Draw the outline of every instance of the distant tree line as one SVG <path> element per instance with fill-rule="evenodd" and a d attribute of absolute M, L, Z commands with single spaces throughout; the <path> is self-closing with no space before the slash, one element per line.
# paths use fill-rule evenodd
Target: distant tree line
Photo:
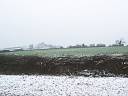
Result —
<path fill-rule="evenodd" d="M 107 44 L 98 43 L 100 44 L 92 44 L 88 45 L 82 44 L 78 44 L 73 46 L 71 45 L 67 47 L 70 48 L 82 48 L 95 47 L 111 47 L 124 46 L 125 42 L 123 39 L 119 39 L 121 40 L 116 40 L 115 43 L 108 46 L 105 45 Z M 128 46 L 128 45 L 127 44 L 127 46 Z"/>
<path fill-rule="evenodd" d="M 107 44 L 98 43 L 100 44 L 94 44 L 86 45 L 83 43 L 84 44 L 71 45 L 66 48 L 85 48 L 98 47 L 112 47 L 125 46 L 125 41 L 122 39 L 119 40 L 116 40 L 115 43 L 108 46 L 105 45 Z M 6 49 L 0 50 L 0 53 L 7 52 L 21 51 L 22 51 L 26 50 L 20 47 L 15 47 L 12 49 Z M 27 50 L 34 50 L 34 45 L 32 44 L 30 44 Z M 62 46 L 58 47 L 61 49 L 65 47 Z M 52 49 L 56 49 L 56 47 L 54 47 L 52 46 Z M 51 46 L 52 45 L 47 45 L 47 46 Z M 49 49 L 51 49 L 50 47 Z M 44 43 L 43 44 L 44 46 Z M 46 44 L 45 43 L 45 45 L 46 45 Z M 127 46 L 128 46 L 128 45 L 127 44 Z M 57 49 L 58 49 L 58 48 L 57 48 Z"/>
<path fill-rule="evenodd" d="M 125 42 L 123 39 L 119 39 L 121 40 L 117 40 L 116 39 L 115 44 L 110 45 L 110 47 L 117 46 L 124 46 Z"/>
<path fill-rule="evenodd" d="M 71 45 L 67 47 L 70 48 L 82 48 L 95 47 L 106 47 L 106 45 L 104 44 L 90 44 L 89 46 L 84 44 L 79 45 L 81 44 L 77 45 L 79 44 L 73 46 Z"/>

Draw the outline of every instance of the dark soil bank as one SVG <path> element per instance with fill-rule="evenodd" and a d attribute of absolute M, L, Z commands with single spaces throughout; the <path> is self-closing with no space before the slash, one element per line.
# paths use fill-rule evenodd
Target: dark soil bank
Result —
<path fill-rule="evenodd" d="M 54 58 L 46 57 L 26 56 L 14 56 L 0 55 L 0 74 L 33 74 L 58 75 L 65 75 L 63 74 L 70 75 L 82 75 L 87 76 L 91 75 L 96 76 L 96 75 L 103 76 L 128 76 L 128 56 L 100 56 L 82 57 L 58 57 Z M 85 71 L 86 70 L 88 71 Z M 88 74 L 89 73 L 91 74 Z"/>

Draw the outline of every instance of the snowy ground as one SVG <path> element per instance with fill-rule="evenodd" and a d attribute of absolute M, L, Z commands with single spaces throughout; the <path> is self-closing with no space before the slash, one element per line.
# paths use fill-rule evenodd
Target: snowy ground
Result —
<path fill-rule="evenodd" d="M 128 96 L 128 78 L 110 77 L 103 78 L 101 77 L 96 78 L 90 77 L 80 77 L 62 76 L 32 76 L 24 75 L 20 76 L 14 75 L 0 75 L 0 96 Z"/>

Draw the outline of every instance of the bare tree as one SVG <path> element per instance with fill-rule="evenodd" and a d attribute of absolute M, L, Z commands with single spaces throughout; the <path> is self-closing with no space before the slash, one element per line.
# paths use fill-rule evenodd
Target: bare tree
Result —
<path fill-rule="evenodd" d="M 123 39 L 119 39 L 121 40 L 117 40 L 115 41 L 116 45 L 120 46 L 124 46 L 125 42 Z"/>
<path fill-rule="evenodd" d="M 30 44 L 29 47 L 30 50 L 34 49 L 33 48 L 33 44 Z"/>

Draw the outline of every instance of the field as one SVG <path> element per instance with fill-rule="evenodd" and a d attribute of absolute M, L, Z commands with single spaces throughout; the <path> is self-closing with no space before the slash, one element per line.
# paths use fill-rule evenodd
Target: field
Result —
<path fill-rule="evenodd" d="M 127 96 L 128 94 L 128 78 L 124 78 L 128 76 L 128 47 L 97 47 L 95 48 L 75 48 L 67 49 L 69 48 L 63 49 L 52 49 L 42 50 L 22 51 L 4 53 L 8 55 L 0 55 L 0 68 L 1 74 L 10 74 L 8 75 L 0 75 L 0 96 Z M 100 71 L 94 71 L 95 75 L 93 76 L 88 72 L 84 71 L 87 69 L 97 69 Z M 104 72 L 113 73 L 116 75 L 111 75 L 107 77 L 106 77 L 100 73 Z M 79 72 L 77 73 L 82 72 L 83 76 L 77 74 L 77 76 L 72 74 L 68 74 L 72 72 L 73 73 Z M 20 72 L 24 74 L 32 74 L 30 75 L 19 75 L 19 74 Z M 89 74 L 86 78 L 85 74 L 89 73 Z M 95 55 L 103 55 L 101 56 L 93 56 Z M 82 57 L 84 56 L 92 56 L 90 57 Z M 14 75 L 16 71 L 18 75 Z M 104 56 L 106 55 L 113 55 L 111 56 Z M 76 57 L 69 57 L 71 56 L 78 56 Z M 39 73 L 44 75 L 38 75 Z M 125 55 L 123 56 L 118 56 L 119 55 Z M 14 56 L 9 56 L 11 55 L 16 55 Z M 51 58 L 51 57 L 55 57 L 56 58 Z M 50 74 L 52 73 L 53 75 Z"/>
<path fill-rule="evenodd" d="M 119 75 L 127 77 L 128 75 L 128 47 L 94 47 L 92 48 L 75 48 L 55 49 L 49 49 L 41 50 L 21 51 L 3 53 L 8 55 L 0 55 L 0 73 L 3 74 L 23 74 L 21 73 L 28 74 L 46 74 L 53 75 L 72 74 L 77 75 L 82 71 L 87 70 L 91 71 L 95 70 L 97 71 L 92 73 L 96 74 L 94 76 L 98 74 L 98 75 L 101 74 L 100 76 L 104 76 L 104 70 L 106 75 L 106 73 L 112 73 L 116 75 L 116 76 L 120 76 Z"/>
<path fill-rule="evenodd" d="M 0 75 L 0 96 L 127 96 L 128 94 L 128 78 L 112 77 L 103 78 L 81 77 L 63 76 L 38 76 L 18 75 Z"/>
<path fill-rule="evenodd" d="M 128 47 L 95 47 L 91 48 L 73 48 L 57 49 L 50 49 L 40 50 L 24 51 L 10 52 L 5 54 L 12 54 L 20 56 L 33 56 L 48 57 L 58 57 L 71 56 L 75 56 L 79 57 L 86 56 L 103 55 L 107 55 L 118 54 L 128 55 Z"/>

